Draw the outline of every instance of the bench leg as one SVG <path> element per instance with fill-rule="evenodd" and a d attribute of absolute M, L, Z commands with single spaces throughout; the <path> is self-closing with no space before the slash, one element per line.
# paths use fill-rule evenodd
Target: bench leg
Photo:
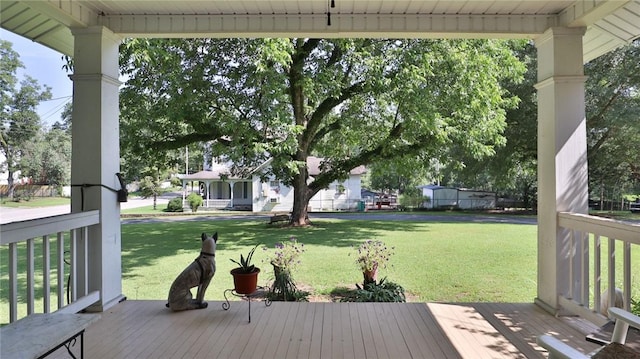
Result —
<path fill-rule="evenodd" d="M 77 341 L 77 338 L 80 337 L 80 358 L 84 359 L 84 329 L 82 331 L 74 335 L 70 338 L 38 358 L 39 359 L 46 357 L 54 352 L 58 349 L 64 346 L 69 354 L 73 359 L 77 359 L 76 355 L 72 352 L 71 347 L 74 347 Z"/>

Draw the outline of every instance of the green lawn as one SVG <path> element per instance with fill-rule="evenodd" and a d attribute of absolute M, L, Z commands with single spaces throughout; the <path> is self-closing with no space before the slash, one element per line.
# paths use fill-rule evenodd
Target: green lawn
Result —
<path fill-rule="evenodd" d="M 32 197 L 29 201 L 24 201 L 15 202 L 5 198 L 0 199 L 0 206 L 5 207 L 9 207 L 16 208 L 23 207 L 28 208 L 53 206 L 70 204 L 70 197 Z"/>
<path fill-rule="evenodd" d="M 536 295 L 536 226 L 530 225 L 463 223 L 417 223 L 405 221 L 373 221 L 317 220 L 312 228 L 269 228 L 261 221 L 230 221 L 181 222 L 123 225 L 122 230 L 123 264 L 123 291 L 130 299 L 164 299 L 175 276 L 198 255 L 200 234 L 218 231 L 217 273 L 207 293 L 207 299 L 221 299 L 224 290 L 233 286 L 229 272 L 234 265 L 229 260 L 247 252 L 256 242 L 272 249 L 275 243 L 295 236 L 306 248 L 301 265 L 294 275 L 298 283 L 317 294 L 327 294 L 336 288 L 353 285 L 363 279 L 355 263 L 353 247 L 368 239 L 378 239 L 394 247 L 396 253 L 391 261 L 392 267 L 381 271 L 380 275 L 400 284 L 419 301 L 480 301 L 531 302 Z M 269 264 L 261 262 L 267 257 L 265 251 L 256 251 L 255 262 L 263 269 L 259 279 L 264 285 L 273 274 Z"/>

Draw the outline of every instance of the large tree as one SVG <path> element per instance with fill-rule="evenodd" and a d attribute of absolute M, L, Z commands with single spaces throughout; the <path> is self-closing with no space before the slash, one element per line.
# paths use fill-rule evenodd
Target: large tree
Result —
<path fill-rule="evenodd" d="M 19 169 L 20 162 L 27 144 L 33 141 L 41 127 L 40 119 L 35 109 L 40 102 L 51 98 L 50 88 L 45 85 L 42 89 L 37 81 L 26 75 L 17 87 L 17 69 L 25 66 L 20 62 L 18 53 L 14 51 L 8 41 L 0 40 L 0 105 L 1 109 L 0 122 L 0 150 L 6 160 L 1 164 L 7 171 L 9 192 L 8 197 L 13 198 L 14 184 L 13 176 Z"/>
<path fill-rule="evenodd" d="M 607 193 L 614 193 L 617 200 L 627 191 L 640 191 L 640 128 L 640 39 L 630 44 L 608 53 L 586 64 L 585 73 L 588 77 L 586 84 L 586 107 L 588 138 L 589 183 L 592 195 L 603 200 Z"/>
<path fill-rule="evenodd" d="M 34 136 L 31 141 L 24 144 L 23 150 L 23 155 L 20 161 L 20 168 L 23 175 L 30 178 L 35 184 L 42 184 L 57 185 L 60 193 L 62 189 L 61 186 L 70 184 L 71 171 L 71 135 L 64 130 L 57 128 L 52 128 L 48 130 L 41 128 Z"/>
<path fill-rule="evenodd" d="M 525 65 L 527 70 L 524 75 L 523 81 L 513 81 L 509 78 L 503 79 L 503 85 L 511 94 L 519 99 L 517 107 L 508 109 L 506 120 L 507 126 L 504 133 L 506 140 L 503 146 L 497 146 L 495 157 L 478 159 L 468 155 L 463 155 L 460 161 L 462 166 L 453 167 L 449 166 L 442 170 L 444 179 L 450 185 L 456 185 L 496 191 L 503 195 L 516 199 L 522 202 L 525 208 L 534 207 L 537 193 L 537 94 L 534 86 L 537 81 L 537 52 L 533 43 L 525 41 L 511 41 L 509 43 L 518 59 Z"/>
<path fill-rule="evenodd" d="M 240 168 L 248 168 L 271 157 L 271 173 L 294 189 L 292 224 L 304 226 L 308 201 L 312 196 L 335 180 L 345 179 L 351 169 L 377 161 L 410 155 L 432 157 L 449 162 L 466 153 L 479 158 L 494 154 L 496 145 L 504 142 L 505 110 L 516 103 L 499 84 L 506 78 L 519 78 L 525 69 L 504 42 L 490 40 L 334 39 L 165 39 L 137 40 L 126 41 L 121 48 L 121 69 L 128 80 L 121 94 L 124 126 L 135 131 L 137 152 L 179 148 L 195 142 L 210 142 L 213 155 L 231 160 Z M 323 157 L 322 173 L 310 180 L 305 160 L 311 155 Z"/>

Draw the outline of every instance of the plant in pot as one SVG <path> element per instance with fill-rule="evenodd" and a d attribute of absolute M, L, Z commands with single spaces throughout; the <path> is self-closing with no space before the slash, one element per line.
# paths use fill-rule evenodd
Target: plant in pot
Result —
<path fill-rule="evenodd" d="M 391 256 L 394 252 L 394 248 L 386 246 L 382 241 L 367 240 L 360 245 L 357 249 L 357 256 L 356 261 L 363 273 L 364 281 L 364 285 L 371 283 L 375 283 L 377 279 L 377 273 L 379 268 L 385 268 Z"/>
<path fill-rule="evenodd" d="M 300 262 L 299 258 L 301 254 L 305 252 L 304 244 L 297 242 L 296 237 L 290 237 L 289 241 L 281 242 L 275 244 L 275 249 L 273 253 L 268 255 L 267 261 L 273 266 L 274 272 L 274 280 L 267 295 L 271 300 L 282 301 L 307 301 L 308 292 L 298 290 L 298 289 L 292 276 L 292 272 Z M 266 247 L 263 250 L 268 251 Z"/>
<path fill-rule="evenodd" d="M 255 251 L 259 244 L 256 244 L 249 252 L 245 258 L 241 253 L 240 260 L 230 259 L 233 263 L 235 263 L 239 266 L 231 270 L 231 274 L 234 280 L 234 288 L 236 293 L 247 295 L 254 293 L 257 289 L 257 282 L 260 269 L 251 263 L 252 258 Z"/>

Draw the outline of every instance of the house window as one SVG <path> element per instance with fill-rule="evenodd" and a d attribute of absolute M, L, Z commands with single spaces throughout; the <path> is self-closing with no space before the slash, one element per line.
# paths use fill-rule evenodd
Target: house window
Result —
<path fill-rule="evenodd" d="M 272 180 L 274 181 L 270 181 L 270 187 L 274 188 L 275 187 L 279 187 L 280 185 L 279 180 Z"/>

